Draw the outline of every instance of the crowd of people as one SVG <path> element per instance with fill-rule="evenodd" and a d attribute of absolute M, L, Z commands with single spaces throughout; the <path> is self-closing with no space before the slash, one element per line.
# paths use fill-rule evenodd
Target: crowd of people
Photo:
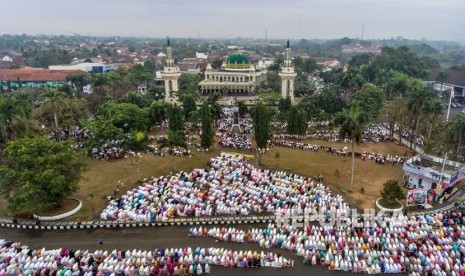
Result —
<path fill-rule="evenodd" d="M 74 141 L 76 148 L 83 148 L 85 147 L 85 143 L 90 137 L 91 139 L 92 134 L 85 129 L 78 126 L 75 126 L 68 129 L 67 128 L 58 130 L 59 131 L 51 131 L 50 134 L 50 139 L 54 141 L 71 139 Z"/>
<path fill-rule="evenodd" d="M 347 156 L 352 153 L 347 151 L 347 147 L 341 148 L 336 147 L 322 146 L 314 144 L 306 143 L 290 140 L 271 140 L 269 144 L 272 147 L 282 147 L 307 151 L 317 152 L 321 150 L 333 155 L 340 156 Z M 395 155 L 376 153 L 374 152 L 368 153 L 364 151 L 360 154 L 355 152 L 355 155 L 360 157 L 364 161 L 368 160 L 373 161 L 377 164 L 383 165 L 388 163 L 393 165 L 398 164 L 403 164 L 405 160 L 404 156 Z"/>
<path fill-rule="evenodd" d="M 104 143 L 99 147 L 93 147 L 91 151 L 92 157 L 95 159 L 104 160 L 108 160 L 119 159 L 127 157 L 127 153 L 124 148 L 123 145 L 123 140 L 111 140 Z"/>
<path fill-rule="evenodd" d="M 195 275 L 211 273 L 211 265 L 226 267 L 239 267 L 243 268 L 254 267 L 265 267 L 282 268 L 291 266 L 292 262 L 278 254 L 252 251 L 234 251 L 221 248 L 198 248 L 193 249 L 189 247 L 181 248 L 165 248 L 146 251 L 115 250 L 111 251 L 97 250 L 93 252 L 77 250 L 69 250 L 64 248 L 48 250 L 44 248 L 32 249 L 15 242 L 0 240 L 0 276 L 15 275 L 62 275 L 66 276 L 79 275 L 101 276 L 108 275 Z"/>
<path fill-rule="evenodd" d="M 188 231 L 190 236 L 207 236 L 226 242 L 254 242 L 267 249 L 274 247 L 287 249 L 302 257 L 305 264 L 327 266 L 329 270 L 339 270 L 360 273 L 376 274 L 383 273 L 407 273 L 411 275 L 465 275 L 465 213 L 461 209 L 452 211 L 421 215 L 400 215 L 392 217 L 383 217 L 382 225 L 368 221 L 349 226 L 329 226 L 307 225 L 303 227 L 295 227 L 291 225 L 283 225 L 279 227 L 272 222 L 264 229 L 253 228 L 246 231 L 234 228 L 192 228 Z"/>
<path fill-rule="evenodd" d="M 233 133 L 224 133 L 220 135 L 221 139 L 219 141 L 219 145 L 224 148 L 229 148 L 244 151 L 251 151 L 252 149 L 252 142 L 250 138 L 245 134 Z"/>
<path fill-rule="evenodd" d="M 304 177 L 279 171 L 273 171 L 258 169 L 247 162 L 245 157 L 239 155 L 223 154 L 212 158 L 208 169 L 195 169 L 189 173 L 184 172 L 157 178 L 153 178 L 145 182 L 140 186 L 129 191 L 117 199 L 113 199 L 101 214 L 101 219 L 130 220 L 141 222 L 152 222 L 165 221 L 173 217 L 196 217 L 226 215 L 247 215 L 265 212 L 270 213 L 285 213 L 291 210 L 299 210 L 304 207 L 308 209 L 336 214 L 343 212 L 348 212 L 349 208 L 340 195 L 334 195 L 323 184 Z"/>
<path fill-rule="evenodd" d="M 245 134 L 250 134 L 253 128 L 253 124 L 251 116 L 248 114 L 242 115 L 244 116 L 239 116 L 237 107 L 223 107 L 221 117 L 215 123 L 219 133 L 231 132 L 231 129 L 234 124 L 238 124 L 241 128 L 241 132 Z M 235 117 L 235 112 L 237 116 Z"/>
<path fill-rule="evenodd" d="M 407 141 L 414 143 L 418 146 L 422 148 L 424 147 L 425 138 L 421 135 L 417 135 L 419 136 L 415 138 L 415 134 L 413 130 L 406 128 L 401 128 L 399 124 L 395 123 L 397 124 L 394 124 L 394 133 L 395 133 Z M 382 123 L 381 123 L 385 128 L 389 130 L 390 128 L 390 124 L 385 122 L 384 122 Z"/>

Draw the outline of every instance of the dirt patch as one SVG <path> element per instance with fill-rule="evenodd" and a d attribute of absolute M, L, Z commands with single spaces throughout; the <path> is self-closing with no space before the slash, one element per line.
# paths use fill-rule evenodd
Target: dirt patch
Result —
<path fill-rule="evenodd" d="M 385 208 L 390 209 L 395 209 L 400 208 L 403 206 L 398 202 L 390 203 L 389 201 L 383 198 L 378 201 L 378 204 Z"/>

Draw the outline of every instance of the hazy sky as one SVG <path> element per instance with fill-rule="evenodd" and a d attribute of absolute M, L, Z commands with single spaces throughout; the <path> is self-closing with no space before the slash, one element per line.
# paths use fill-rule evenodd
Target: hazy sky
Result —
<path fill-rule="evenodd" d="M 200 33 L 201 37 L 264 37 L 267 28 L 269 38 L 340 38 L 345 36 L 353 38 L 361 38 L 363 25 L 365 38 L 388 38 L 401 36 L 413 39 L 450 40 L 465 41 L 465 21 L 463 17 L 465 10 L 465 0 L 225 0 L 47 0 L 0 0 L 1 13 L 0 20 L 0 33 L 53 34 L 116 35 L 159 37 L 197 37 Z"/>

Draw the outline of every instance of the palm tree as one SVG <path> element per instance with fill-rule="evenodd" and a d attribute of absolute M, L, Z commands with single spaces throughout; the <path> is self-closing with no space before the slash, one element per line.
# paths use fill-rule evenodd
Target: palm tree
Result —
<path fill-rule="evenodd" d="M 359 104 L 355 103 L 356 104 L 351 105 L 350 109 L 345 109 L 336 115 L 335 124 L 340 127 L 339 131 L 339 135 L 341 139 L 348 138 L 352 140 L 351 147 L 351 167 L 350 182 L 349 191 L 352 191 L 353 186 L 354 168 L 355 161 L 354 156 L 354 150 L 355 144 L 359 145 L 362 139 L 363 130 L 368 121 L 368 117 L 366 113 L 361 111 Z"/>
<path fill-rule="evenodd" d="M 426 111 L 425 107 L 430 100 L 434 99 L 434 95 L 431 91 L 427 90 L 423 83 L 419 80 L 414 80 L 412 83 L 412 89 L 408 96 L 407 105 L 409 111 L 412 118 L 414 133 L 413 140 L 410 141 L 410 146 L 412 149 L 412 142 L 413 144 L 413 151 L 416 152 L 416 144 L 417 146 L 416 140 L 418 136 L 418 132 L 420 123 L 420 120 Z"/>
<path fill-rule="evenodd" d="M 60 105 L 61 107 L 65 102 L 66 97 L 67 99 L 67 95 L 65 93 L 61 92 L 54 88 L 46 88 L 45 93 L 41 96 L 45 99 L 45 104 L 50 104 L 52 109 L 54 120 L 55 130 L 57 135 L 57 139 L 60 140 L 61 136 L 58 131 L 59 127 L 58 122 L 58 113 L 60 109 Z"/>
<path fill-rule="evenodd" d="M 161 149 L 167 147 L 169 148 L 172 154 L 173 158 L 173 170 L 176 170 L 175 156 L 174 151 L 174 147 L 181 147 L 185 149 L 187 149 L 187 145 L 185 141 L 185 139 L 184 132 L 179 130 L 175 131 L 171 130 L 167 130 L 167 138 L 164 138 L 159 144 L 159 148 Z"/>
<path fill-rule="evenodd" d="M 450 128 L 452 136 L 457 140 L 457 151 L 456 153 L 459 158 L 461 157 L 461 150 L 463 138 L 465 134 L 465 113 L 458 113 L 451 122 L 450 124 L 451 128 Z"/>
<path fill-rule="evenodd" d="M 428 139 L 430 139 L 434 125 L 433 124 L 438 122 L 438 117 L 441 117 L 443 110 L 440 100 L 436 98 L 433 98 L 426 103 L 424 108 L 424 112 L 429 115 L 429 119 L 430 123 L 428 127 L 427 136 Z"/>
<path fill-rule="evenodd" d="M 23 101 L 23 99 L 17 99 L 12 95 L 5 97 L 0 97 L 0 141 L 13 140 L 17 135 L 19 133 L 25 130 L 26 126 L 24 119 L 30 116 L 29 110 L 26 105 Z"/>
<path fill-rule="evenodd" d="M 436 82 L 440 82 L 440 93 L 442 93 L 442 88 L 444 83 L 450 80 L 451 77 L 450 76 L 448 72 L 442 69 L 438 74 L 436 78 Z"/>

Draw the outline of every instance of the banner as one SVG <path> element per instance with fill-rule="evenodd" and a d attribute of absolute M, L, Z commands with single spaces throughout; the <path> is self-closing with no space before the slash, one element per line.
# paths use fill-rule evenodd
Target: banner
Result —
<path fill-rule="evenodd" d="M 422 205 L 426 204 L 428 191 L 427 189 L 416 189 L 412 190 L 409 190 L 407 193 L 407 206 Z"/>

